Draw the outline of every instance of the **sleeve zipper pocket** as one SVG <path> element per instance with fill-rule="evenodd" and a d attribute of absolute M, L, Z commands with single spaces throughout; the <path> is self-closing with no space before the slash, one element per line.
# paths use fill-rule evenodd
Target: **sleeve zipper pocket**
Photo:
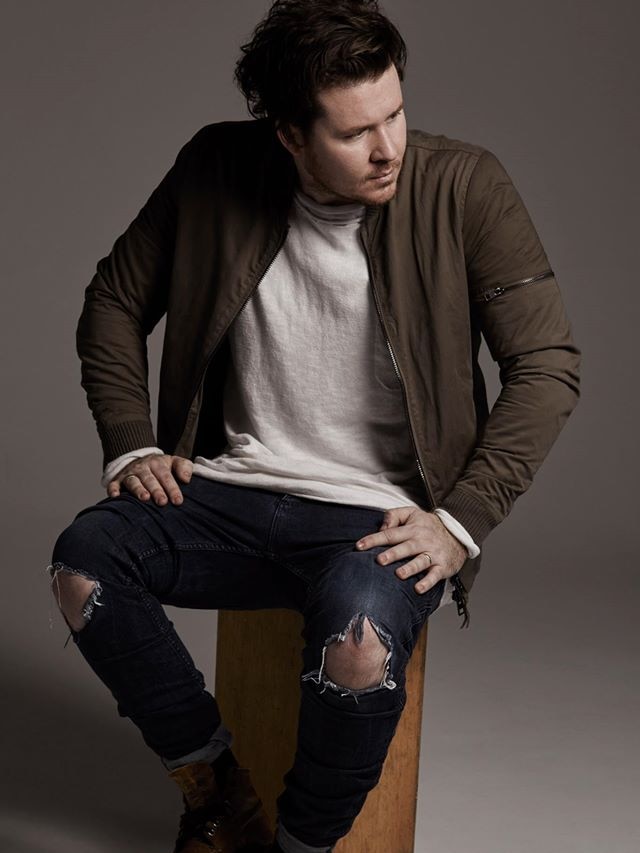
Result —
<path fill-rule="evenodd" d="M 493 288 L 482 291 L 474 297 L 474 302 L 488 302 L 501 295 L 506 291 L 515 288 L 527 285 L 554 276 L 553 270 L 549 269 L 540 274 L 503 285 L 499 285 Z"/>

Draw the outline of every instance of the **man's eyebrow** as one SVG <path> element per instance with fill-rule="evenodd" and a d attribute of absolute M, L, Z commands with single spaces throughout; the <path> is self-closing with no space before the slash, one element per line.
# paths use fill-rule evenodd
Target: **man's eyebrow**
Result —
<path fill-rule="evenodd" d="M 349 135 L 363 131 L 368 129 L 374 125 L 367 125 L 361 126 L 348 128 L 340 131 L 340 135 Z M 405 104 L 401 103 L 398 107 L 391 112 L 385 119 L 386 120 L 393 117 L 401 112 Z"/>

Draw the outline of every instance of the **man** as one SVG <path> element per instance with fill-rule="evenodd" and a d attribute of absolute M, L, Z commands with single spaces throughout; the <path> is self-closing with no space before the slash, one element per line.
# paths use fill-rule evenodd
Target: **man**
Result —
<path fill-rule="evenodd" d="M 373 2 L 278 0 L 245 46 L 235 74 L 255 120 L 207 125 L 182 148 L 174 165 L 99 267 L 87 290 L 77 335 L 83 383 L 103 443 L 107 498 L 81 511 L 54 544 L 51 583 L 74 642 L 183 791 L 184 808 L 175 851 L 328 852 L 346 834 L 376 782 L 403 707 L 405 668 L 420 630 L 434 610 L 453 600 L 468 625 L 468 595 L 479 568 L 480 544 L 525 491 L 578 399 L 578 358 L 553 272 L 521 199 L 497 157 L 481 146 L 406 128 L 401 87 L 406 54 L 400 34 Z M 305 616 L 305 641 L 297 753 L 281 796 L 275 841 L 245 769 L 238 767 L 218 707 L 161 607 L 165 605 L 216 608 L 293 607 Z M 157 438 L 149 417 L 145 339 L 164 314 L 166 325 L 161 370 Z M 481 334 L 500 368 L 502 391 L 490 414 L 477 357 Z"/>

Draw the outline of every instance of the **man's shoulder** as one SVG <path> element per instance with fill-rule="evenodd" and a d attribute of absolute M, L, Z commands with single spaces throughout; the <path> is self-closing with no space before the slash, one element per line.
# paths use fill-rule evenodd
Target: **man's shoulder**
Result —
<path fill-rule="evenodd" d="M 412 149 L 417 153 L 423 151 L 429 154 L 436 152 L 449 152 L 467 154 L 476 159 L 487 150 L 484 146 L 464 140 L 459 139 L 443 134 L 437 134 L 417 129 L 409 129 L 407 135 L 407 147 Z"/>
<path fill-rule="evenodd" d="M 443 134 L 436 134 L 417 129 L 410 129 L 407 135 L 407 147 L 405 155 L 406 173 L 415 176 L 428 173 L 436 179 L 453 182 L 463 190 L 468 186 L 471 175 L 477 176 L 479 185 L 507 179 L 507 173 L 499 158 L 492 150 L 483 145 Z"/>
<path fill-rule="evenodd" d="M 272 143 L 275 136 L 272 129 L 266 121 L 253 119 L 247 120 L 231 120 L 208 123 L 196 131 L 186 145 L 193 148 L 202 147 L 218 147 L 233 148 L 237 146 L 254 146 L 262 144 L 267 145 Z"/>

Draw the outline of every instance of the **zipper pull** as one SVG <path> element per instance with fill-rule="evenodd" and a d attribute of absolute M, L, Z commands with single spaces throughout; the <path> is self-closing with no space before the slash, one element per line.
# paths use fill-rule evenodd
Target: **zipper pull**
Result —
<path fill-rule="evenodd" d="M 486 290 L 479 295 L 478 300 L 488 302 L 499 296 L 507 290 L 528 285 L 551 277 L 555 274 L 551 268 L 542 273 L 503 285 L 499 285 L 492 289 Z"/>
<path fill-rule="evenodd" d="M 449 578 L 454 587 L 452 594 L 452 598 L 456 603 L 458 615 L 465 615 L 462 624 L 458 627 L 463 628 L 469 626 L 470 618 L 467 602 L 467 595 L 466 590 L 458 574 L 457 574 Z"/>
<path fill-rule="evenodd" d="M 482 294 L 482 299 L 486 302 L 490 301 L 504 292 L 505 288 L 502 286 L 498 286 L 492 290 L 486 291 Z"/>

